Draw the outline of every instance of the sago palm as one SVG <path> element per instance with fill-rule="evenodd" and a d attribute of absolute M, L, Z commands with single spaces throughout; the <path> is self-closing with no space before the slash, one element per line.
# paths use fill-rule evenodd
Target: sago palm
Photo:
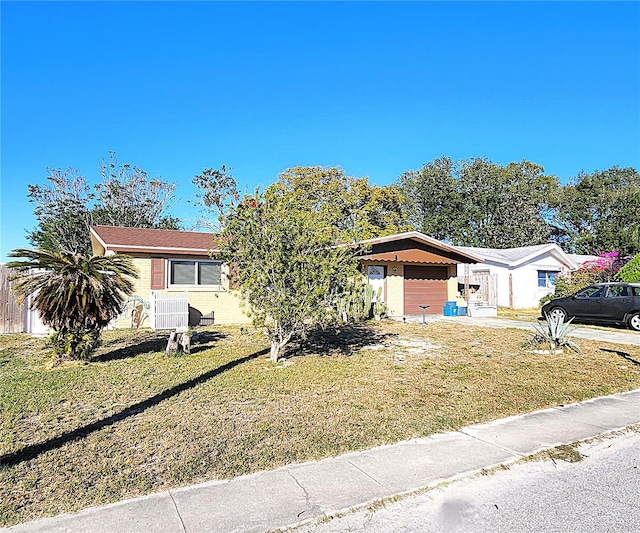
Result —
<path fill-rule="evenodd" d="M 132 279 L 139 277 L 130 257 L 117 255 L 90 257 L 61 252 L 53 252 L 45 250 L 16 249 L 9 256 L 27 259 L 22 261 L 12 261 L 6 265 L 15 270 L 13 290 L 22 300 L 32 296 L 30 307 L 39 311 L 43 323 L 54 329 L 54 345 L 58 357 L 75 358 L 88 358 L 99 342 L 101 330 L 119 314 L 126 297 L 133 291 Z"/>

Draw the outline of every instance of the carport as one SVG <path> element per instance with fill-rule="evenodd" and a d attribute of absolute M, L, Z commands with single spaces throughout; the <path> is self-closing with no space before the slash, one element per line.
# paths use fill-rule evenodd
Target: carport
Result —
<path fill-rule="evenodd" d="M 419 232 L 408 232 L 364 241 L 360 243 L 367 251 L 359 258 L 363 273 L 374 287 L 383 287 L 383 297 L 389 308 L 389 315 L 393 317 L 422 314 L 421 305 L 430 305 L 426 312 L 430 314 L 441 314 L 446 301 L 455 300 L 458 295 L 457 280 L 457 264 L 480 262 L 481 259 L 458 250 L 440 241 Z"/>

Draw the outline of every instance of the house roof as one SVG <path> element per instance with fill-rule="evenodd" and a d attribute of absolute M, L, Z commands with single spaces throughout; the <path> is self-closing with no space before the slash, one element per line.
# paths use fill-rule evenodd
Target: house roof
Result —
<path fill-rule="evenodd" d="M 587 262 L 595 261 L 598 260 L 598 256 L 594 255 L 582 254 L 566 254 L 579 266 Z"/>
<path fill-rule="evenodd" d="M 373 246 L 396 241 L 411 240 L 424 244 L 443 251 L 452 253 L 469 260 L 468 262 L 483 262 L 483 258 L 473 253 L 462 250 L 458 247 L 452 246 L 420 232 L 416 231 L 411 231 L 362 241 L 358 244 L 366 246 Z M 383 261 L 393 261 L 406 262 L 450 264 L 456 263 L 456 261 L 446 261 L 441 257 L 424 250 L 416 249 L 407 250 L 388 251 L 362 256 L 361 259 L 369 259 Z"/>
<path fill-rule="evenodd" d="M 215 248 L 214 233 L 156 229 L 104 226 L 92 226 L 90 232 L 94 254 L 102 255 L 108 252 L 121 253 L 148 253 L 194 255 L 205 255 L 212 251 L 220 251 Z"/>
<path fill-rule="evenodd" d="M 455 246 L 459 250 L 480 257 L 486 262 L 491 262 L 500 264 L 511 267 L 516 267 L 540 256 L 547 254 L 553 255 L 571 270 L 575 270 L 579 267 L 574 260 L 567 254 L 555 243 L 550 243 L 538 245 L 501 249 L 473 247 Z"/>

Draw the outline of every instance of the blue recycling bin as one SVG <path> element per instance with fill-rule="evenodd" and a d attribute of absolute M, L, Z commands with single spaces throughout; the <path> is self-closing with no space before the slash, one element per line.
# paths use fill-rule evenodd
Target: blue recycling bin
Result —
<path fill-rule="evenodd" d="M 457 309 L 458 311 L 457 302 L 455 301 L 446 301 L 443 307 L 443 315 L 446 316 L 457 316 Z"/>

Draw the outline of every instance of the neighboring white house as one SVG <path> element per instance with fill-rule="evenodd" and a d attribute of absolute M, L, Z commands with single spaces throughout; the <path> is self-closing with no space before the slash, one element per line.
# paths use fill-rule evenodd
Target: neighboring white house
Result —
<path fill-rule="evenodd" d="M 556 244 L 539 245 L 506 249 L 493 249 L 461 246 L 455 247 L 462 252 L 482 258 L 485 262 L 468 265 L 458 265 L 458 283 L 464 285 L 466 275 L 468 285 L 480 287 L 479 299 L 496 303 L 498 307 L 519 308 L 531 308 L 538 307 L 541 298 L 554 292 L 557 274 L 576 270 L 579 266 L 574 259 Z M 489 292 L 493 294 L 482 294 L 482 291 Z"/>

